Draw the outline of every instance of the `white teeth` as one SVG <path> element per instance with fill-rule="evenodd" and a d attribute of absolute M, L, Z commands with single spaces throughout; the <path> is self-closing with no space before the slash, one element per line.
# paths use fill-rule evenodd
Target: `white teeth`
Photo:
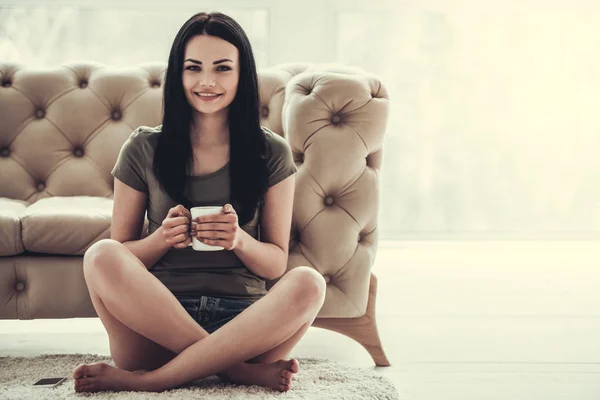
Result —
<path fill-rule="evenodd" d="M 214 97 L 219 96 L 219 94 L 215 94 L 199 93 L 195 93 L 196 95 L 204 97 Z"/>

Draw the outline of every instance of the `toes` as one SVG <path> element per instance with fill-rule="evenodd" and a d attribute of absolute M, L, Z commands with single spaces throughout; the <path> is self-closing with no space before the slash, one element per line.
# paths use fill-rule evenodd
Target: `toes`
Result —
<path fill-rule="evenodd" d="M 76 367 L 73 373 L 73 377 L 74 379 L 78 379 L 83 377 L 86 376 L 86 370 L 87 366 L 85 365 L 80 365 Z"/>
<path fill-rule="evenodd" d="M 291 372 L 296 373 L 298 373 L 299 369 L 299 362 L 295 359 L 291 359 L 288 363 L 288 368 Z"/>
<path fill-rule="evenodd" d="M 95 376 L 102 375 L 106 369 L 111 367 L 108 364 L 100 362 L 96 363 L 90 364 L 84 364 L 80 365 L 74 370 L 73 377 L 75 379 L 79 379 L 85 377 Z"/>
<path fill-rule="evenodd" d="M 279 386 L 279 391 L 284 392 L 286 392 L 290 390 L 290 385 L 288 384 L 283 384 Z"/>
<path fill-rule="evenodd" d="M 92 389 L 94 385 L 94 379 L 92 378 L 79 378 L 81 379 L 77 379 L 74 383 L 74 387 L 76 392 L 83 392 L 92 390 Z"/>
<path fill-rule="evenodd" d="M 95 391 L 93 387 L 88 385 L 89 386 L 83 386 L 77 387 L 75 388 L 75 392 L 81 393 L 82 392 L 93 392 Z"/>
<path fill-rule="evenodd" d="M 281 376 L 288 379 L 292 379 L 290 378 L 294 375 L 293 374 L 291 371 L 287 370 L 282 370 L 281 372 Z"/>
<path fill-rule="evenodd" d="M 75 385 L 77 386 L 88 385 L 94 382 L 95 380 L 95 378 L 80 378 L 75 381 Z"/>

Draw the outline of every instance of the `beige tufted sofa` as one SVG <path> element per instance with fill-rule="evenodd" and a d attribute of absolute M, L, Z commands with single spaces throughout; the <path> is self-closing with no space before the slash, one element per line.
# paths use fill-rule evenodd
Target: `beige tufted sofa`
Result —
<path fill-rule="evenodd" d="M 37 69 L 0 61 L 0 319 L 96 317 L 82 274 L 82 255 L 95 241 L 110 237 L 113 179 L 110 173 L 122 145 L 135 128 L 141 125 L 154 126 L 161 123 L 162 81 L 166 65 L 154 63 L 127 68 L 120 68 L 85 62 L 64 64 L 55 68 Z M 378 365 L 389 365 L 378 336 L 375 319 L 376 278 L 371 272 L 378 244 L 379 172 L 382 160 L 382 148 L 389 107 L 387 92 L 379 79 L 359 69 L 338 65 L 287 64 L 260 71 L 261 123 L 288 140 L 298 165 L 288 270 L 304 264 L 320 271 L 328 283 L 326 300 L 314 325 L 342 333 L 362 343 Z"/>

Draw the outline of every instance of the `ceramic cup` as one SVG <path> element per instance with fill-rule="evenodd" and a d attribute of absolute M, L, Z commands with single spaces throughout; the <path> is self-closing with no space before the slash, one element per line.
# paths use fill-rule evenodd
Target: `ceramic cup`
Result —
<path fill-rule="evenodd" d="M 201 206 L 199 207 L 193 207 L 190 209 L 192 220 L 202 215 L 216 214 L 220 214 L 223 206 Z M 224 250 L 224 247 L 220 246 L 216 246 L 208 245 L 199 241 L 194 236 L 190 245 L 194 250 L 199 251 L 213 251 Z"/>

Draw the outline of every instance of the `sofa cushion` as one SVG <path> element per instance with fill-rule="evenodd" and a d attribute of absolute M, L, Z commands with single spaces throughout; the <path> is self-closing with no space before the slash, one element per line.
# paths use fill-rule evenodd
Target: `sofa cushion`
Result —
<path fill-rule="evenodd" d="M 32 252 L 68 255 L 82 255 L 92 244 L 101 239 L 110 237 L 110 231 L 113 200 L 109 198 L 85 196 L 70 196 L 68 197 L 52 197 L 39 200 L 27 208 L 21 217 L 23 244 L 26 250 Z"/>
<path fill-rule="evenodd" d="M 27 208 L 28 203 L 24 201 L 5 198 L 0 198 L 0 256 L 6 256 L 19 254 L 24 251 L 21 235 L 21 231 L 20 218 Z"/>

